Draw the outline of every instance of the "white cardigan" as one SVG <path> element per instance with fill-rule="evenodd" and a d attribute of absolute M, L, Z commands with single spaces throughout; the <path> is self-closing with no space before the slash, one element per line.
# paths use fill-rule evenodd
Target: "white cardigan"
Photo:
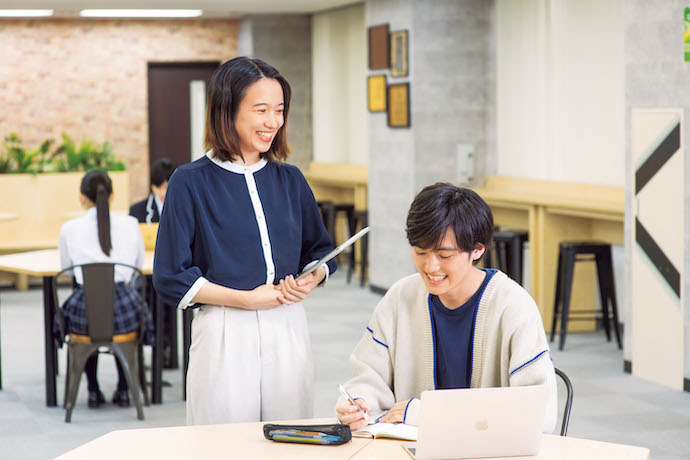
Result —
<path fill-rule="evenodd" d="M 354 377 L 344 385 L 354 397 L 364 398 L 371 407 L 370 417 L 378 417 L 398 402 L 413 398 L 405 410 L 404 423 L 417 425 L 422 391 L 435 389 L 435 350 L 428 303 L 429 295 L 419 274 L 415 274 L 402 279 L 394 284 L 377 306 L 364 335 L 350 357 Z M 489 281 L 479 302 L 475 320 L 471 375 L 471 388 L 546 384 L 549 394 L 543 432 L 552 432 L 556 423 L 556 384 L 554 368 L 538 308 L 529 293 L 499 270 Z"/>

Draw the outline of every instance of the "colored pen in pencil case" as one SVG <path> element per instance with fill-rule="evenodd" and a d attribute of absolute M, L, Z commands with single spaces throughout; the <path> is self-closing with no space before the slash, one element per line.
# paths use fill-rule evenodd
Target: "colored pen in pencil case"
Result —
<path fill-rule="evenodd" d="M 337 436 L 332 436 L 328 435 L 324 436 L 315 436 L 311 437 L 291 435 L 292 436 L 284 435 L 273 435 L 272 439 L 276 441 L 289 442 L 301 443 L 320 444 L 326 445 L 327 444 L 332 444 L 339 439 Z"/>

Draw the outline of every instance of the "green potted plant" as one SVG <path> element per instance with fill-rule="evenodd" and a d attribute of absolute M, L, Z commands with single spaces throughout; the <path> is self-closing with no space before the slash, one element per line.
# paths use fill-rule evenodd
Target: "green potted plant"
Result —
<path fill-rule="evenodd" d="M 25 148 L 19 135 L 12 133 L 5 137 L 0 148 L 0 196 L 7 198 L 0 201 L 0 212 L 15 214 L 19 218 L 2 223 L 0 234 L 0 252 L 9 252 L 56 247 L 60 228 L 65 221 L 84 212 L 77 198 L 80 184 L 85 171 L 96 168 L 107 170 L 113 182 L 114 198 L 111 209 L 117 212 L 127 213 L 129 206 L 129 181 L 125 163 L 116 159 L 110 142 L 98 143 L 84 139 L 79 145 L 67 134 L 62 134 L 62 141 L 58 146 L 53 139 L 44 140 L 35 150 Z"/>
<path fill-rule="evenodd" d="M 50 149 L 54 143 L 54 139 L 48 139 L 42 142 L 40 146 L 34 151 L 29 151 L 22 146 L 22 141 L 16 133 L 11 133 L 4 138 L 3 144 L 7 153 L 6 155 L 0 158 L 0 173 L 38 173 L 45 172 L 46 168 L 50 161 L 48 155 Z"/>

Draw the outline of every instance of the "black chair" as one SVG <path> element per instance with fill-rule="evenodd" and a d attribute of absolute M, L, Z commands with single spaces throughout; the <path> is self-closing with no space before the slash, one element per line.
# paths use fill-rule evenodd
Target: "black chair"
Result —
<path fill-rule="evenodd" d="M 561 324 L 559 349 L 563 350 L 566 339 L 568 320 L 580 320 L 601 319 L 608 341 L 611 341 L 610 322 L 612 320 L 619 349 L 622 349 L 618 318 L 611 250 L 611 245 L 606 243 L 588 242 L 562 242 L 559 246 L 559 257 L 551 336 L 553 342 L 556 332 L 557 321 L 560 314 Z M 578 316 L 570 318 L 570 304 L 575 262 L 586 260 L 596 262 L 601 301 L 602 312 L 594 310 L 584 310 L 578 311 Z M 594 316 L 586 315 L 594 312 Z M 609 312 L 609 302 L 612 308 Z"/>
<path fill-rule="evenodd" d="M 67 332 L 68 344 L 67 367 L 65 387 L 64 406 L 66 410 L 65 422 L 70 422 L 80 383 L 87 359 L 95 353 L 99 353 L 101 348 L 106 348 L 112 353 L 122 366 L 137 413 L 138 420 L 143 420 L 144 416 L 139 391 L 143 393 L 145 404 L 149 405 L 145 387 L 144 370 L 141 348 L 145 327 L 145 285 L 142 272 L 137 268 L 126 264 L 114 263 L 91 263 L 68 267 L 57 274 L 53 279 L 54 298 L 61 336 L 65 336 L 63 316 L 57 292 L 57 281 L 62 274 L 71 273 L 76 268 L 80 268 L 83 275 L 84 298 L 87 315 L 88 335 L 84 335 Z M 116 265 L 129 268 L 139 277 L 142 303 L 139 331 L 125 334 L 114 334 L 114 311 L 115 289 L 114 273 Z"/>
<path fill-rule="evenodd" d="M 525 243 L 528 239 L 528 233 L 525 231 L 496 231 L 493 238 L 494 240 L 493 251 L 489 250 L 487 262 L 491 268 L 498 268 L 519 284 L 523 284 L 523 248 Z"/>
<path fill-rule="evenodd" d="M 573 394 L 573 388 L 570 380 L 565 373 L 558 369 L 554 367 L 556 375 L 560 377 L 563 381 L 565 385 L 567 394 L 565 403 L 564 407 L 562 423 L 560 433 L 561 436 L 566 436 L 572 406 Z"/>

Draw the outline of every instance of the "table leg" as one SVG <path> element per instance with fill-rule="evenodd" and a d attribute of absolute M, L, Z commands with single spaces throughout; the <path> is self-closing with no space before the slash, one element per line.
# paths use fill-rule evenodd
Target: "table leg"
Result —
<path fill-rule="evenodd" d="M 162 305 L 152 283 L 150 284 L 154 321 L 154 334 L 155 336 L 152 357 L 152 404 L 162 404 L 162 359 L 163 337 L 163 324 Z"/>
<path fill-rule="evenodd" d="M 168 362 L 164 363 L 164 367 L 170 369 L 175 369 L 179 368 L 178 347 L 178 340 L 177 336 L 178 332 L 178 319 L 177 310 L 168 306 L 164 306 L 164 321 L 166 325 L 167 337 L 167 341 L 170 348 L 170 357 Z"/>
<path fill-rule="evenodd" d="M 57 406 L 56 391 L 57 352 L 52 335 L 52 328 L 55 312 L 53 285 L 53 276 L 43 276 L 43 283 L 44 323 L 45 359 L 46 400 L 46 406 Z"/>
<path fill-rule="evenodd" d="M 184 309 L 182 314 L 183 316 L 183 383 L 182 381 L 183 389 L 183 399 L 186 400 L 186 381 L 189 359 L 189 351 L 191 344 L 191 325 L 194 315 L 194 310 L 188 307 L 189 308 Z"/>

